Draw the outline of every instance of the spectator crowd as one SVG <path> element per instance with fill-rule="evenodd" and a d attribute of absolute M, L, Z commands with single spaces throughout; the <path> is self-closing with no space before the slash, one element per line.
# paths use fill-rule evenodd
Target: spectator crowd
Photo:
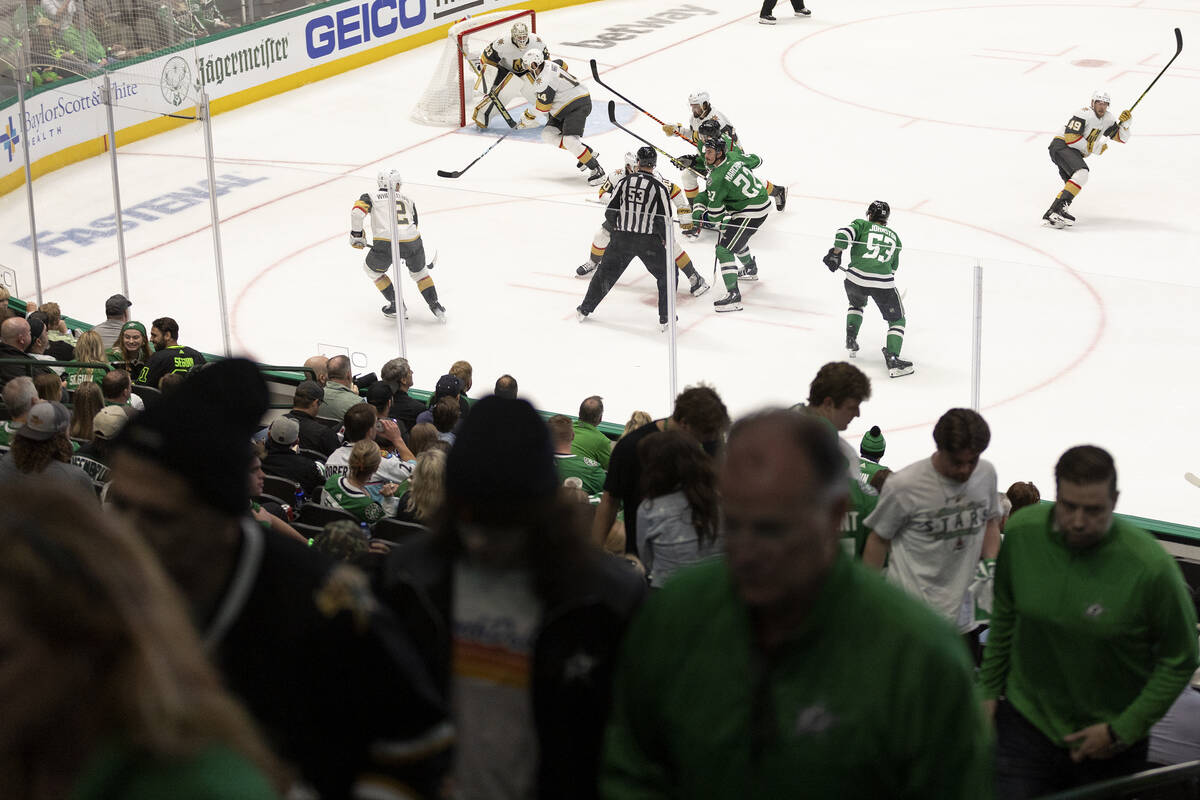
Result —
<path fill-rule="evenodd" d="M 379 798 L 1029 798 L 1200 758 L 1197 605 L 1177 563 L 1153 536 L 1116 514 L 1118 467 L 1103 447 L 1083 443 L 1057 455 L 1052 503 L 1026 480 L 1000 491 L 986 418 L 971 409 L 945 409 L 935 424 L 928 456 L 888 468 L 885 424 L 852 443 L 842 435 L 860 415 L 883 421 L 866 375 L 845 361 L 823 365 L 800 403 L 732 419 L 714 386 L 686 387 L 665 419 L 635 411 L 615 441 L 605 434 L 603 397 L 583 397 L 576 416 L 539 414 L 511 374 L 476 392 L 471 363 L 455 361 L 424 400 L 407 359 L 392 358 L 376 374 L 356 375 L 347 356 L 307 358 L 285 408 L 271 407 L 263 373 L 247 359 L 210 360 L 182 342 L 176 319 L 134 320 L 128 298 L 111 296 L 101 325 L 71 331 L 59 306 L 0 305 L 0 797 Z"/>

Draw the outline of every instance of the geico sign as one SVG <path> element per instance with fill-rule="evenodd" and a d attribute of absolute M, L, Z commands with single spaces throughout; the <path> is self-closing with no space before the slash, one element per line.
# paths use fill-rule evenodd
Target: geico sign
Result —
<path fill-rule="evenodd" d="M 305 39 L 307 52 L 310 58 L 316 59 L 369 42 L 373 38 L 387 37 L 402 29 L 413 28 L 426 20 L 426 0 L 374 0 L 360 5 L 343 8 L 333 13 L 315 17 L 309 20 L 305 28 Z"/>
<path fill-rule="evenodd" d="M 569 42 L 564 40 L 560 45 L 593 49 L 605 49 L 616 46 L 617 42 L 634 39 L 661 27 L 696 16 L 717 14 L 717 11 L 689 4 L 669 9 L 627 24 L 609 26 L 596 34 L 596 38 Z"/>

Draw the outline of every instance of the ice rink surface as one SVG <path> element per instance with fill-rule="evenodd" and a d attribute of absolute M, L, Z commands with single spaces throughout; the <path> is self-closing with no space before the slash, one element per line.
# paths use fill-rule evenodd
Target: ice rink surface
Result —
<path fill-rule="evenodd" d="M 595 57 L 607 82 L 665 120 L 686 121 L 688 93 L 703 88 L 736 126 L 744 146 L 766 160 L 756 174 L 791 188 L 789 203 L 752 241 L 762 280 L 743 286 L 744 311 L 717 316 L 710 305 L 720 290 L 698 299 L 679 295 L 679 387 L 702 380 L 716 386 L 733 414 L 802 400 L 819 365 L 843 357 L 845 292 L 820 262 L 837 228 L 862 215 L 871 199 L 886 199 L 905 247 L 898 276 L 909 322 L 903 355 L 915 363 L 915 375 L 889 380 L 880 354 L 886 325 L 868 308 L 857 363 L 872 379 L 873 395 L 846 435 L 854 442 L 874 423 L 888 438 L 887 464 L 896 468 L 932 452 L 931 425 L 945 409 L 971 401 L 972 266 L 984 266 L 982 409 L 994 435 L 988 452 L 1002 484 L 1029 479 L 1053 496 L 1052 464 L 1067 446 L 1091 441 L 1114 452 L 1120 475 L 1120 511 L 1183 523 L 1200 524 L 1200 497 L 1182 473 L 1200 470 L 1196 418 L 1200 228 L 1200 109 L 1195 102 L 1200 63 L 1187 40 L 1200 4 L 1180 1 L 946 4 L 940 0 L 812 0 L 813 17 L 797 19 L 782 0 L 776 27 L 758 25 L 756 3 L 607 0 L 538 15 L 538 32 L 580 78 Z M 477 397 L 506 371 L 540 408 L 572 412 L 592 392 L 605 396 L 607 421 L 623 423 L 633 409 L 669 414 L 666 337 L 656 326 L 653 282 L 636 261 L 591 319 L 575 321 L 587 283 L 574 277 L 603 214 L 568 155 L 540 144 L 534 132 L 508 138 L 459 180 L 440 180 L 435 169 L 459 170 L 502 133 L 434 129 L 408 121 L 444 45 L 439 42 L 214 118 L 225 268 L 235 349 L 272 364 L 297 364 L 323 346 L 363 352 L 373 370 L 398 352 L 396 330 L 348 241 L 350 206 L 383 166 L 399 168 L 419 212 L 427 253 L 440 252 L 434 278 L 450 321 L 438 325 L 406 278 L 409 353 L 419 387 L 429 387 L 458 358 L 473 362 Z M 215 353 L 221 349 L 208 205 L 182 195 L 205 179 L 200 126 L 190 125 L 119 149 L 122 207 L 141 209 L 126 237 L 134 319 L 175 316 L 185 343 Z M 1111 90 L 1114 113 L 1130 106 L 1173 52 L 1173 27 L 1184 29 L 1185 52 L 1135 111 L 1132 140 L 1090 160 L 1091 181 L 1072 207 L 1079 223 L 1064 232 L 1042 227 L 1040 217 L 1062 185 L 1045 147 L 1097 86 Z M 76 236 L 42 251 L 43 294 L 72 315 L 97 322 L 104 298 L 120 288 L 114 238 Z M 38 228 L 63 232 L 113 213 L 107 158 L 98 158 L 54 172 L 35 183 Z M 23 190 L 0 198 L 0 263 L 17 269 L 24 295 L 33 287 Z M 597 85 L 587 136 L 607 170 L 638 144 L 604 118 L 609 93 Z M 679 155 L 689 149 L 627 106 L 620 112 L 640 133 Z M 710 281 L 715 238 L 707 234 L 686 249 Z M 637 22 L 673 8 L 691 15 L 655 26 Z M 596 38 L 625 24 L 622 40 Z"/>

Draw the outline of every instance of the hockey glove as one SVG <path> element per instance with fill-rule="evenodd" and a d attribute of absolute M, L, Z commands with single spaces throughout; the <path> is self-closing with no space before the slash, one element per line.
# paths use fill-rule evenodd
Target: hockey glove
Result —
<path fill-rule="evenodd" d="M 364 231 L 350 231 L 350 245 L 356 249 L 364 249 L 367 245 L 367 241 L 365 237 Z"/>
<path fill-rule="evenodd" d="M 1131 118 L 1131 110 L 1125 110 L 1120 113 L 1119 118 L 1119 123 L 1124 123 L 1128 122 Z"/>
<path fill-rule="evenodd" d="M 522 116 L 522 117 L 515 127 L 518 129 L 527 129 L 534 126 L 536 123 L 536 115 L 531 114 L 527 109 Z"/>
<path fill-rule="evenodd" d="M 1118 123 L 1112 123 L 1109 127 L 1105 129 L 1103 133 L 1105 137 L 1111 138 L 1115 138 L 1119 131 L 1120 127 Z"/>
<path fill-rule="evenodd" d="M 841 251 L 836 248 L 831 248 L 822 260 L 823 262 L 831 272 L 836 272 L 841 266 Z"/>
<path fill-rule="evenodd" d="M 678 131 L 679 126 L 672 124 L 667 124 L 663 123 L 662 128 L 663 132 L 668 136 L 674 136 Z"/>

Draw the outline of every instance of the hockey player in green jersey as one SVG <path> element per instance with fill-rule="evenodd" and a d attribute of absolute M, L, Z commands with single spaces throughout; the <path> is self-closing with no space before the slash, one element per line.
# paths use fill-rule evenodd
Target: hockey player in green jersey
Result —
<path fill-rule="evenodd" d="M 730 158 L 727 151 L 727 141 L 723 136 L 706 139 L 704 156 L 708 171 L 706 196 L 707 216 L 719 233 L 716 255 L 727 294 L 713 303 L 715 310 L 721 312 L 742 310 L 738 280 L 757 280 L 757 266 L 748 246 L 749 239 L 761 227 L 767 216 L 771 203 L 767 187 L 755 176 L 745 161 Z M 694 207 L 693 217 L 696 222 L 702 219 L 702 211 Z"/>
<path fill-rule="evenodd" d="M 850 250 L 850 260 L 844 285 L 849 303 L 846 321 L 846 350 L 852 359 L 859 349 L 857 337 L 869 298 L 873 300 L 889 326 L 883 353 L 890 377 L 899 377 L 914 372 L 913 363 L 899 358 L 904 337 L 906 321 L 902 302 L 894 281 L 902 247 L 900 237 L 887 225 L 891 208 L 885 201 L 875 200 L 867 209 L 866 219 L 856 219 L 848 226 L 838 229 L 834 244 L 822 261 L 832 273 L 841 268 L 841 251 Z"/>

